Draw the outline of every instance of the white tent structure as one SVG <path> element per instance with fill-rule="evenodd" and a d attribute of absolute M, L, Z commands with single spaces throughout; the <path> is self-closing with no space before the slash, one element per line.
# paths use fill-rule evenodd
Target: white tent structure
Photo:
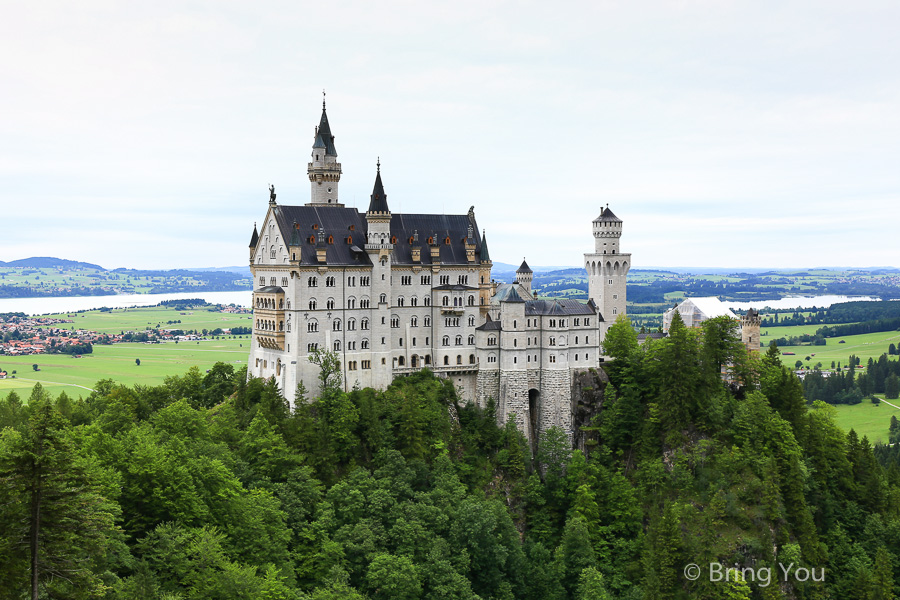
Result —
<path fill-rule="evenodd" d="M 698 298 L 689 298 L 665 312 L 663 316 L 663 331 L 668 333 L 673 316 L 676 311 L 680 314 L 682 320 L 687 327 L 699 327 L 702 322 L 720 316 L 727 316 L 737 321 L 740 319 L 721 301 L 716 297 L 700 297 Z"/>

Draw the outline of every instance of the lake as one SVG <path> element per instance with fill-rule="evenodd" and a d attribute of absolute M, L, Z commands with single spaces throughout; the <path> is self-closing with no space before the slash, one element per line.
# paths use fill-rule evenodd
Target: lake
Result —
<path fill-rule="evenodd" d="M 249 307 L 252 301 L 252 291 L 170 293 L 166 294 L 131 294 L 100 296 L 83 296 L 28 298 L 14 298 L 0 299 L 0 313 L 15 312 L 23 312 L 29 315 L 57 314 L 105 307 L 116 308 L 151 306 L 166 300 L 200 298 L 214 304 L 232 304 Z"/>

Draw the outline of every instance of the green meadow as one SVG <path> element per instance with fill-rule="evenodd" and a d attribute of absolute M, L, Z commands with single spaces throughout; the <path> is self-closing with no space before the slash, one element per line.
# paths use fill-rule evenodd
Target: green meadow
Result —
<path fill-rule="evenodd" d="M 869 358 L 877 359 L 888 351 L 890 343 L 900 344 L 900 331 L 890 331 L 832 338 L 827 338 L 827 344 L 823 346 L 787 346 L 778 348 L 783 352 L 795 352 L 794 356 L 786 356 L 782 354 L 782 362 L 793 369 L 797 360 L 802 360 L 804 366 L 812 368 L 820 361 L 823 365 L 823 369 L 829 369 L 833 360 L 847 366 L 850 354 L 860 357 L 862 367 L 864 368 Z M 764 347 L 768 345 L 768 341 L 776 338 L 773 336 L 761 337 L 761 342 Z M 794 329 L 793 326 L 779 329 Z M 805 360 L 808 355 L 810 360 Z"/>
<path fill-rule="evenodd" d="M 861 440 L 863 436 L 868 437 L 870 443 L 887 443 L 891 416 L 895 416 L 900 420 L 900 409 L 890 406 L 883 401 L 876 406 L 867 399 L 856 405 L 832 405 L 836 412 L 836 423 L 846 431 L 853 429 L 858 435 Z M 892 405 L 900 406 L 900 402 L 891 400 Z"/>
<path fill-rule="evenodd" d="M 152 385 L 162 383 L 165 377 L 182 374 L 195 365 L 203 372 L 218 362 L 227 362 L 237 367 L 246 364 L 249 351 L 250 336 L 223 336 L 213 339 L 176 343 L 172 341 L 157 344 L 127 343 L 94 346 L 93 353 L 76 358 L 66 354 L 44 354 L 12 357 L 0 355 L 0 370 L 16 371 L 15 378 L 0 380 L 0 397 L 12 390 L 26 397 L 35 383 L 39 382 L 55 396 L 64 390 L 71 397 L 86 396 L 98 379 L 110 379 L 129 385 L 137 384 Z M 252 327 L 252 315 L 212 312 L 204 308 L 177 310 L 170 308 L 151 307 L 92 311 L 48 316 L 74 320 L 64 328 L 84 329 L 111 334 L 130 331 L 140 332 L 150 328 L 196 330 L 230 329 L 237 326 Z M 34 371 L 32 364 L 38 364 L 40 371 Z"/>
<path fill-rule="evenodd" d="M 107 311 L 94 310 L 78 313 L 65 313 L 54 315 L 43 315 L 49 317 L 72 320 L 72 324 L 64 324 L 59 327 L 70 329 L 85 329 L 110 334 L 131 331 L 140 332 L 151 328 L 195 330 L 223 328 L 228 329 L 238 326 L 252 327 L 252 315 L 217 312 L 211 312 L 204 308 L 177 310 L 172 308 L 152 307 L 150 308 L 120 308 Z"/>

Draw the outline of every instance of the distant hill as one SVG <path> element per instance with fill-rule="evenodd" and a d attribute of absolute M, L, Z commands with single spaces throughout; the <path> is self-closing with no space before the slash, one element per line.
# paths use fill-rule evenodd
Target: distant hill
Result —
<path fill-rule="evenodd" d="M 6 262 L 0 261 L 0 267 L 6 267 L 55 268 L 59 267 L 64 268 L 83 268 L 101 270 L 106 270 L 102 267 L 95 264 L 52 257 L 32 257 L 30 258 L 22 259 Z"/>

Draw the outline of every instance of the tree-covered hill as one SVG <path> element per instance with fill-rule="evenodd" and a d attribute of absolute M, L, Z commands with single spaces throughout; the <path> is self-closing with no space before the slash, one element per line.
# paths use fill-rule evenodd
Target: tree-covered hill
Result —
<path fill-rule="evenodd" d="M 648 599 L 894 598 L 900 578 L 900 455 L 878 449 L 838 429 L 826 405 L 806 406 L 799 381 L 782 366 L 775 350 L 761 358 L 748 357 L 728 321 L 710 320 L 700 332 L 675 323 L 669 338 L 638 346 L 633 328 L 623 319 L 612 328 L 606 344 L 609 381 L 578 435 L 580 451 L 560 429 L 542 435 L 535 456 L 513 423 L 497 425 L 492 403 L 483 409 L 460 403 L 451 383 L 425 372 L 397 380 L 383 393 L 365 388 L 342 393 L 334 355 L 320 353 L 321 389 L 298 391 L 293 412 L 272 381 L 246 380 L 246 372 L 221 363 L 204 375 L 195 368 L 156 387 L 128 387 L 101 380 L 87 399 L 51 398 L 37 385 L 26 403 L 13 394 L 0 404 L 0 598 L 30 598 L 34 581 L 38 598 L 195 599 Z M 710 564 L 742 569 L 745 576 L 712 582 Z M 699 565 L 701 577 L 689 580 L 689 564 Z M 770 585 L 760 578 L 770 568 Z"/>

